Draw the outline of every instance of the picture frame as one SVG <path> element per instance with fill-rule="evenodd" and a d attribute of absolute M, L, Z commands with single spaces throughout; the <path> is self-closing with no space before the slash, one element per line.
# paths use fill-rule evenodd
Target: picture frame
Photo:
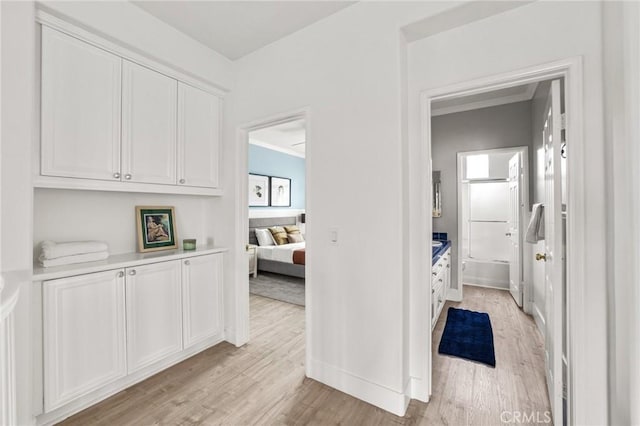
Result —
<path fill-rule="evenodd" d="M 136 215 L 138 250 L 140 252 L 148 252 L 175 249 L 178 247 L 178 241 L 175 224 L 175 214 L 173 206 L 136 206 Z"/>
<path fill-rule="evenodd" d="M 254 174 L 249 174 L 248 183 L 248 197 L 249 207 L 268 207 L 270 200 L 270 187 L 269 183 L 270 179 L 269 176 Z"/>
<path fill-rule="evenodd" d="M 275 177 L 272 176 L 270 179 L 271 197 L 270 205 L 274 207 L 291 207 L 291 179 L 287 178 Z"/>

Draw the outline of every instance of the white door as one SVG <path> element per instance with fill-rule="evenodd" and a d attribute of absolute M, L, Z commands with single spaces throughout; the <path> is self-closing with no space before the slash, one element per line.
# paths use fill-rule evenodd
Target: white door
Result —
<path fill-rule="evenodd" d="M 218 187 L 219 163 L 220 115 L 220 99 L 216 96 L 183 83 L 179 82 L 178 87 L 178 184 L 182 185 L 214 188 Z"/>
<path fill-rule="evenodd" d="M 204 255 L 183 260 L 182 269 L 183 309 L 183 339 L 185 348 L 221 333 L 222 329 L 222 254 Z"/>
<path fill-rule="evenodd" d="M 522 264 L 521 241 L 520 225 L 521 207 L 521 192 L 522 174 L 521 153 L 516 153 L 509 161 L 509 197 L 508 220 L 508 231 L 506 234 L 509 240 L 510 245 L 509 252 L 509 288 L 510 292 L 518 306 L 522 307 L 523 302 L 522 281 Z"/>
<path fill-rule="evenodd" d="M 166 184 L 176 184 L 176 136 L 177 114 L 177 81 L 162 74 L 123 59 L 122 102 L 122 180 L 132 182 Z"/>
<path fill-rule="evenodd" d="M 125 336 L 125 303 L 124 274 L 121 269 L 48 281 L 43 283 L 44 383 L 44 410 L 48 412 L 126 375 Z"/>
<path fill-rule="evenodd" d="M 108 180 L 120 180 L 120 123 L 121 101 L 121 58 L 43 25 L 42 30 L 41 124 L 41 175 Z"/>
<path fill-rule="evenodd" d="M 555 424 L 562 424 L 563 413 L 562 394 L 562 335 L 563 325 L 562 310 L 563 302 L 562 249 L 561 188 L 560 157 L 561 139 L 560 81 L 556 80 L 552 82 L 545 111 L 545 122 L 543 131 L 545 158 L 545 194 L 544 199 L 545 253 L 536 257 L 545 261 L 545 306 L 546 310 L 545 333 L 545 361 L 548 390 Z"/>
<path fill-rule="evenodd" d="M 130 374 L 182 350 L 182 314 L 180 261 L 174 261 L 140 266 L 126 269 L 127 331 L 127 348 L 128 370 Z"/>

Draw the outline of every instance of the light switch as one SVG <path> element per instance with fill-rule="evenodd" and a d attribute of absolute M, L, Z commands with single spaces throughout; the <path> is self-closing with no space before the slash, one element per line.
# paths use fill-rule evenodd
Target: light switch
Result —
<path fill-rule="evenodd" d="M 338 228 L 330 228 L 329 230 L 330 240 L 331 244 L 337 244 L 338 242 Z"/>

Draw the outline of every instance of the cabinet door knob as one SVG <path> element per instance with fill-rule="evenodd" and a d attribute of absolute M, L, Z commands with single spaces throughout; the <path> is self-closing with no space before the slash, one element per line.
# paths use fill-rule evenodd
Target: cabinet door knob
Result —
<path fill-rule="evenodd" d="M 186 260 L 185 259 L 184 264 L 188 266 L 189 264 L 190 266 L 190 261 L 188 260 Z"/>
<path fill-rule="evenodd" d="M 183 178 L 184 179 L 180 179 L 179 182 L 180 184 L 184 184 L 185 183 L 185 179 Z"/>
<path fill-rule="evenodd" d="M 126 174 L 125 177 L 126 180 L 131 180 L 132 176 L 131 174 Z"/>
<path fill-rule="evenodd" d="M 116 179 L 120 179 L 120 175 L 121 176 L 119 172 L 115 172 L 114 174 L 113 172 L 113 177 Z"/>
<path fill-rule="evenodd" d="M 129 271 L 129 275 L 133 276 L 136 275 L 136 270 L 134 269 Z"/>
<path fill-rule="evenodd" d="M 117 275 L 118 278 L 122 278 L 124 277 L 124 273 L 123 271 L 119 271 Z"/>

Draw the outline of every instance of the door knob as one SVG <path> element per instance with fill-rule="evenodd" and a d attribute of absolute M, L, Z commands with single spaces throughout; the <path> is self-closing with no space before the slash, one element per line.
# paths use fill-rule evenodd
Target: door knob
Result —
<path fill-rule="evenodd" d="M 537 261 L 538 261 L 542 260 L 546 262 L 546 254 L 536 253 L 535 257 Z"/>

